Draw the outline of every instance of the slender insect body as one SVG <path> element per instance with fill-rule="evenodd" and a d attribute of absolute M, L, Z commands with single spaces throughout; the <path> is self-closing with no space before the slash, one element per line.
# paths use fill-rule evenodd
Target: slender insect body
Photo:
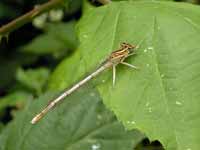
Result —
<path fill-rule="evenodd" d="M 113 52 L 110 55 L 102 65 L 95 71 L 86 77 L 70 88 L 63 93 L 55 99 L 48 104 L 43 110 L 32 119 L 31 123 L 34 124 L 38 122 L 46 113 L 54 107 L 55 107 L 57 103 L 61 102 L 65 97 L 69 95 L 80 87 L 99 74 L 105 70 L 112 67 L 113 69 L 113 85 L 115 84 L 116 68 L 116 66 L 120 63 L 132 68 L 136 68 L 136 67 L 132 65 L 125 62 L 124 61 L 126 58 L 134 54 L 131 50 L 135 48 L 136 47 L 132 45 L 127 43 L 122 43 L 120 49 Z"/>

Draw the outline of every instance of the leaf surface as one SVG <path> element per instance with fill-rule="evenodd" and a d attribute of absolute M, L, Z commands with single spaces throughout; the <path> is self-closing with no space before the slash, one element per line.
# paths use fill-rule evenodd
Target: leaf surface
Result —
<path fill-rule="evenodd" d="M 116 85 L 112 87 L 112 70 L 105 71 L 101 76 L 96 78 L 95 83 L 105 104 L 112 110 L 128 129 L 138 128 L 143 132 L 152 140 L 160 140 L 167 150 L 195 150 L 200 149 L 200 127 L 200 108 L 200 93 L 200 72 L 200 50 L 199 42 L 200 40 L 200 10 L 198 6 L 184 3 L 161 2 L 155 1 L 141 1 L 139 2 L 117 2 L 87 12 L 81 20 L 78 27 L 81 44 L 78 51 L 69 59 L 64 60 L 52 76 L 49 86 L 50 89 L 55 89 L 56 84 L 62 83 L 60 89 L 70 85 L 96 68 L 111 52 L 119 47 L 120 42 L 126 42 L 140 46 L 136 51 L 137 55 L 126 59 L 126 61 L 139 67 L 139 70 L 134 70 L 121 65 L 117 66 L 117 74 Z"/>
<path fill-rule="evenodd" d="M 98 150 L 102 149 L 107 150 L 132 150 L 135 146 L 144 136 L 137 131 L 125 131 L 123 125 L 119 123 L 111 112 L 106 109 L 102 103 L 98 94 L 96 90 L 86 87 L 69 97 L 59 106 L 53 111 L 49 113 L 46 117 L 37 124 L 33 126 L 30 121 L 35 113 L 41 110 L 41 106 L 45 106 L 47 102 L 51 99 L 53 94 L 47 94 L 34 101 L 35 102 L 29 104 L 27 108 L 22 112 L 18 114 L 14 121 L 7 126 L 2 132 L 0 139 L 0 149 L 3 150 L 48 150 L 64 150 L 62 149 L 71 150 L 77 150 L 81 149 L 90 150 Z"/>

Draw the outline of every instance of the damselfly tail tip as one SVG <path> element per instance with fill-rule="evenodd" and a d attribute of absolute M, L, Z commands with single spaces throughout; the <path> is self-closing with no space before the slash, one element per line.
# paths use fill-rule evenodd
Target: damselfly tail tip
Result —
<path fill-rule="evenodd" d="M 30 124 L 31 123 L 32 124 L 36 124 L 37 121 L 35 117 L 31 120 Z"/>
<path fill-rule="evenodd" d="M 43 117 L 41 116 L 43 115 L 39 114 L 37 115 L 31 120 L 31 124 L 35 124 Z"/>

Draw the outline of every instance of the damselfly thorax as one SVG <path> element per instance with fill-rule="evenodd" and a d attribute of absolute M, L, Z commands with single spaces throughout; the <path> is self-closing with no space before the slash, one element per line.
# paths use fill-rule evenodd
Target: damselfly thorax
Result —
<path fill-rule="evenodd" d="M 137 68 L 131 64 L 124 62 L 125 59 L 130 56 L 134 54 L 135 54 L 133 50 L 134 50 L 135 46 L 132 45 L 127 43 L 123 43 L 119 46 L 121 47 L 117 50 L 112 52 L 106 60 L 93 72 L 77 83 L 72 86 L 72 87 L 68 89 L 59 96 L 52 101 L 38 114 L 32 119 L 31 123 L 34 124 L 38 122 L 42 117 L 58 103 L 62 101 L 65 97 L 69 95 L 75 91 L 80 87 L 86 83 L 90 80 L 95 77 L 103 71 L 107 69 L 112 67 L 113 69 L 113 86 L 115 85 L 116 71 L 116 67 L 118 64 L 122 64 L 135 69 Z"/>
<path fill-rule="evenodd" d="M 108 61 L 112 62 L 113 66 L 114 65 L 120 64 L 118 63 L 125 61 L 123 60 L 129 56 L 129 55 L 134 53 L 133 50 L 133 49 L 136 47 L 132 45 L 127 43 L 121 43 L 120 47 L 121 48 L 117 50 L 112 52 L 108 58 L 105 62 Z"/>

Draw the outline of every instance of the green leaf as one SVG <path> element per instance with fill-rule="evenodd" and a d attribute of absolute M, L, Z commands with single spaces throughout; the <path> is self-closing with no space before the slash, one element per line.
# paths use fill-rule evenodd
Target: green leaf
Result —
<path fill-rule="evenodd" d="M 75 0 L 77 1 L 71 0 L 64 0 L 64 3 L 63 3 L 66 10 L 66 14 L 69 15 L 73 14 L 74 13 L 78 13 L 76 12 L 80 11 L 82 2 L 82 0 Z"/>
<path fill-rule="evenodd" d="M 148 0 L 129 0 L 132 1 L 144 1 L 142 2 L 147 1 L 148 3 Z M 174 0 L 154 0 L 157 1 L 176 1 Z M 116 0 L 114 1 L 118 1 L 120 0 Z"/>
<path fill-rule="evenodd" d="M 8 125 L 2 133 L 0 137 L 0 150 L 42 150 L 46 149 L 50 150 L 64 150 L 62 149 L 75 150 L 83 149 L 88 150 L 98 150 L 102 149 L 107 150 L 132 150 L 135 145 L 144 137 L 137 131 L 125 131 L 122 125 L 116 119 L 110 111 L 106 110 L 100 99 L 99 95 L 94 89 L 90 88 L 85 88 L 81 90 L 65 99 L 63 103 L 51 112 L 42 120 L 36 125 L 32 125 L 30 122 L 34 114 L 41 110 L 41 106 L 46 105 L 50 98 L 51 99 L 53 94 L 47 94 L 43 96 L 31 103 L 29 105 L 23 112 L 19 113 L 14 121 Z"/>
<path fill-rule="evenodd" d="M 4 127 L 3 123 L 0 123 L 0 134 L 1 132 L 2 131 Z"/>
<path fill-rule="evenodd" d="M 29 93 L 22 91 L 14 91 L 16 92 L 12 92 L 12 93 L 5 96 L 1 98 L 0 99 L 0 111 L 1 111 L 7 107 L 9 106 L 13 106 L 22 107 L 28 99 L 31 99 L 29 98 L 33 96 Z"/>
<path fill-rule="evenodd" d="M 0 18 L 5 17 L 14 17 L 19 14 L 10 7 L 0 2 Z"/>
<path fill-rule="evenodd" d="M 2 88 L 6 87 L 13 82 L 15 73 L 17 69 L 19 66 L 19 62 L 18 62 L 15 60 L 9 60 L 9 61 L 4 58 L 0 57 L 0 88 Z"/>
<path fill-rule="evenodd" d="M 114 1 L 132 1 L 134 2 L 139 1 L 137 2 L 144 1 L 142 2 L 147 1 L 148 2 L 150 0 L 111 0 Z M 153 0 L 156 1 L 176 1 L 174 0 Z"/>
<path fill-rule="evenodd" d="M 94 9 L 90 11 L 82 18 L 78 28 L 81 44 L 78 51 L 70 58 L 63 61 L 54 73 L 49 84 L 49 89 L 56 89 L 55 82 L 62 83 L 61 89 L 70 85 L 81 78 L 89 72 L 93 70 L 114 50 L 118 49 L 120 42 L 126 42 L 140 46 L 136 51 L 137 55 L 129 58 L 125 61 L 139 67 L 139 70 L 134 70 L 122 65 L 117 66 L 116 86 L 112 87 L 112 70 L 105 72 L 97 78 L 95 83 L 105 104 L 112 110 L 128 129 L 138 128 L 143 132 L 152 140 L 159 140 L 164 146 L 166 150 L 193 150 L 200 149 L 200 145 L 199 141 L 200 137 L 200 121 L 198 116 L 200 115 L 200 105 L 199 101 L 200 97 L 200 78 L 199 74 L 200 66 L 200 55 L 199 51 L 200 31 L 200 11 L 199 6 L 183 3 L 162 2 L 154 1 L 138 2 L 118 2 Z"/>
<path fill-rule="evenodd" d="M 41 94 L 43 88 L 48 79 L 49 74 L 49 70 L 46 68 L 29 69 L 25 71 L 25 70 L 19 68 L 17 71 L 16 76 L 16 80 L 23 85 L 29 89 L 32 90 L 38 94 L 38 95 Z"/>
<path fill-rule="evenodd" d="M 79 51 L 76 51 L 73 56 L 68 58 L 61 62 L 61 63 L 53 73 L 50 77 L 48 84 L 48 90 L 61 90 L 65 89 L 65 88 L 73 83 L 77 80 L 77 76 L 81 74 L 84 70 L 84 66 L 79 67 L 81 63 L 82 65 L 81 57 Z M 67 69 L 64 69 L 65 68 Z"/>
<path fill-rule="evenodd" d="M 77 40 L 74 28 L 75 23 L 74 22 L 70 22 L 68 23 L 59 23 L 49 24 L 44 28 L 46 28 L 46 32 L 43 34 L 37 37 L 32 41 L 28 44 L 20 48 L 20 50 L 26 53 L 29 53 L 39 55 L 44 55 L 51 54 L 56 57 L 60 57 L 61 56 L 70 50 L 74 50 L 76 47 L 78 43 L 78 40 Z"/>

